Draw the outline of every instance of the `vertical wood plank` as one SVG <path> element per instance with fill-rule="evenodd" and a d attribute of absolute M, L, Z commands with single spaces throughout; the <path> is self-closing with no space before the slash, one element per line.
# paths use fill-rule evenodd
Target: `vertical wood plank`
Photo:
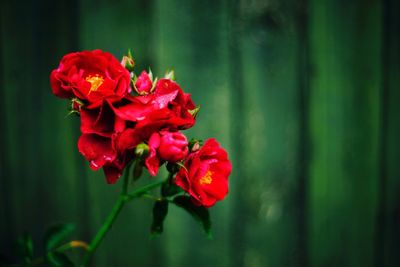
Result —
<path fill-rule="evenodd" d="M 374 251 L 373 241 L 375 218 L 377 214 L 378 178 L 378 154 L 380 91 L 381 82 L 380 65 L 381 7 L 379 1 L 356 2 L 338 1 L 310 1 L 310 46 L 313 62 L 310 97 L 310 120 L 312 149 L 311 154 L 309 225 L 310 243 L 310 266 L 372 266 Z"/>
<path fill-rule="evenodd" d="M 0 231 L 9 231 L 6 239 L 1 239 L 9 248 L 15 239 L 25 231 L 32 233 L 35 244 L 41 244 L 41 237 L 47 225 L 60 220 L 75 221 L 79 213 L 76 198 L 70 195 L 80 196 L 80 188 L 86 188 L 77 184 L 75 158 L 73 152 L 73 124 L 65 120 L 66 107 L 52 96 L 49 84 L 50 71 L 58 65 L 57 58 L 71 49 L 76 49 L 76 32 L 65 29 L 62 33 L 58 30 L 68 24 L 74 25 L 75 1 L 64 1 L 52 2 L 43 0 L 41 1 L 26 1 L 22 4 L 9 1 L 2 3 L 2 41 L 2 63 L 3 87 L 4 123 L 1 127 L 4 134 L 2 150 L 5 154 L 4 163 L 7 167 L 1 170 L 2 180 L 7 178 L 4 207 L 7 211 L 7 225 Z M 42 250 L 40 245 L 37 245 L 36 253 L 40 254 Z"/>
<path fill-rule="evenodd" d="M 229 89 L 226 77 L 227 73 L 226 31 L 225 20 L 226 15 L 222 1 L 189 1 L 184 3 L 180 1 L 157 1 L 155 19 L 156 23 L 155 42 L 157 46 L 157 73 L 161 75 L 168 69 L 173 68 L 177 77 L 177 81 L 185 91 L 191 93 L 193 100 L 197 104 L 202 106 L 195 127 L 184 133 L 190 138 L 194 137 L 204 140 L 214 136 L 229 152 L 233 148 L 229 146 Z M 227 250 L 228 222 L 228 213 L 229 201 L 234 196 L 230 195 L 227 200 L 210 209 L 213 223 L 214 240 L 207 240 L 195 221 L 187 214 L 175 207 L 171 207 L 166 224 L 165 245 L 168 266 L 185 266 L 189 261 L 192 266 L 204 266 L 205 262 L 211 265 L 220 266 L 227 266 L 229 254 Z M 196 245 L 192 245 L 195 239 Z"/>
<path fill-rule="evenodd" d="M 299 230 L 304 205 L 299 203 L 299 173 L 300 169 L 299 154 L 303 140 L 299 139 L 303 108 L 299 101 L 300 87 L 307 85 L 299 78 L 299 71 L 306 71 L 298 68 L 303 64 L 301 49 L 302 36 L 297 25 L 302 7 L 291 1 L 238 1 L 233 9 L 229 11 L 231 18 L 230 62 L 232 102 L 231 115 L 232 139 L 234 146 L 234 164 L 237 170 L 233 177 L 234 202 L 232 203 L 231 266 L 302 266 L 302 254 L 304 249 L 300 247 L 301 234 Z"/>
<path fill-rule="evenodd" d="M 400 250 L 400 201 L 399 197 L 400 187 L 400 168 L 398 163 L 400 159 L 398 135 L 400 134 L 400 108 L 399 104 L 400 96 L 399 86 L 400 82 L 400 39 L 398 33 L 400 30 L 400 20 L 398 14 L 400 7 L 399 1 L 383 0 L 382 49 L 382 82 L 381 121 L 380 155 L 381 159 L 380 164 L 380 174 L 381 188 L 379 201 L 380 215 L 377 221 L 376 237 L 375 241 L 376 253 L 376 266 L 397 266 L 399 261 L 398 251 Z"/>
<path fill-rule="evenodd" d="M 154 56 L 152 37 L 153 1 L 133 1 L 125 0 L 117 1 L 103 0 L 99 1 L 89 0 L 81 1 L 80 46 L 82 50 L 100 49 L 110 52 L 119 59 L 131 48 L 136 64 L 136 72 L 146 69 L 153 64 Z M 149 237 L 149 229 L 151 221 L 151 214 L 152 202 L 147 200 L 137 200 L 126 205 L 111 230 L 107 235 L 96 253 L 93 263 L 96 266 L 128 266 L 132 265 L 143 266 L 159 266 L 163 259 L 163 253 L 158 241 L 152 242 Z M 114 185 L 107 185 L 102 171 L 94 172 L 90 170 L 86 162 L 82 170 L 86 172 L 88 177 L 88 197 L 91 204 L 89 212 L 91 230 L 90 239 L 93 237 L 110 211 L 114 202 L 117 198 L 121 187 L 121 181 Z M 139 183 L 149 182 L 150 178 L 147 174 Z"/>

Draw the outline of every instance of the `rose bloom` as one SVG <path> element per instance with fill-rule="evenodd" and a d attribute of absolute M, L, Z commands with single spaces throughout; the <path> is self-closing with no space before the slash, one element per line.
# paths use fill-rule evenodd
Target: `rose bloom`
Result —
<path fill-rule="evenodd" d="M 165 130 L 159 132 L 153 133 L 150 138 L 148 143 L 149 147 L 149 154 L 145 161 L 145 165 L 151 175 L 154 176 L 158 173 L 160 162 L 162 160 L 174 163 L 184 159 L 188 153 L 188 142 L 186 136 L 179 132 L 170 132 Z"/>
<path fill-rule="evenodd" d="M 117 149 L 121 151 L 125 149 L 132 149 L 139 143 L 147 141 L 153 133 L 166 129 L 172 131 L 187 129 L 193 126 L 195 122 L 195 117 L 189 112 L 196 108 L 189 94 L 184 93 L 177 83 L 167 79 L 161 79 L 156 84 L 154 92 L 145 96 L 127 97 L 126 100 L 130 102 L 113 109 L 118 118 L 130 124 L 134 123 L 134 127 L 125 130 L 118 138 L 116 142 Z"/>
<path fill-rule="evenodd" d="M 107 101 L 103 101 L 103 103 L 99 108 L 91 109 L 82 108 L 80 112 L 81 123 L 81 127 L 80 127 L 82 134 L 79 139 L 78 144 L 79 152 L 89 161 L 89 165 L 92 170 L 96 170 L 103 168 L 108 183 L 115 183 L 121 175 L 124 168 L 130 159 L 127 151 L 117 151 L 115 144 L 115 140 L 118 136 L 125 128 L 125 122 L 114 115 L 112 104 Z"/>
<path fill-rule="evenodd" d="M 52 90 L 55 95 L 62 98 L 77 98 L 86 103 L 88 108 L 94 108 L 100 106 L 105 98 L 113 101 L 117 101 L 121 99 L 131 91 L 130 86 L 130 74 L 112 54 L 97 49 L 92 51 L 86 51 L 70 53 L 63 57 L 57 69 L 53 70 L 50 76 L 50 81 Z"/>
<path fill-rule="evenodd" d="M 177 174 L 175 179 L 175 183 L 191 195 L 193 203 L 200 206 L 211 207 L 218 201 L 224 199 L 224 198 L 228 192 L 228 178 L 231 172 L 232 167 L 225 150 L 221 148 L 217 141 L 214 139 L 208 139 L 202 147 L 197 151 L 190 154 L 184 162 L 184 167 L 181 168 Z"/>

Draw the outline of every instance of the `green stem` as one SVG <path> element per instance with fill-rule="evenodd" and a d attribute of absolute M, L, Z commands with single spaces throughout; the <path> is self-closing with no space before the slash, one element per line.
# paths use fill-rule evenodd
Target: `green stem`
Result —
<path fill-rule="evenodd" d="M 131 193 L 127 193 L 128 189 L 129 181 L 129 174 L 130 164 L 125 171 L 123 185 L 120 195 L 111 212 L 104 223 L 91 242 L 87 251 L 84 257 L 82 267 L 87 267 L 88 266 L 95 251 L 111 227 L 124 205 L 129 201 L 133 199 L 141 196 L 146 193 L 150 190 L 156 188 L 166 181 L 165 180 L 152 183 L 142 187 L 138 189 Z"/>
<path fill-rule="evenodd" d="M 131 193 L 126 195 L 126 197 L 127 201 L 131 200 L 131 199 L 139 197 L 151 190 L 158 187 L 167 181 L 165 180 L 161 180 L 163 181 L 157 181 L 149 184 L 138 189 Z"/>
<path fill-rule="evenodd" d="M 120 195 L 117 200 L 113 207 L 111 212 L 106 219 L 102 226 L 93 239 L 90 243 L 87 251 L 84 257 L 82 266 L 88 266 L 91 260 L 93 254 L 96 250 L 99 245 L 104 238 L 106 234 L 109 230 L 116 219 L 122 208 L 127 201 L 126 195 L 128 190 L 129 180 L 129 172 L 131 164 L 129 164 L 126 168 L 124 175 L 122 189 Z"/>
<path fill-rule="evenodd" d="M 87 252 L 84 257 L 83 266 L 88 266 L 88 263 L 89 264 L 93 254 L 111 227 L 117 217 L 117 216 L 126 202 L 126 199 L 122 196 L 120 196 L 114 206 L 111 212 L 102 226 L 93 239 L 90 244 Z"/>

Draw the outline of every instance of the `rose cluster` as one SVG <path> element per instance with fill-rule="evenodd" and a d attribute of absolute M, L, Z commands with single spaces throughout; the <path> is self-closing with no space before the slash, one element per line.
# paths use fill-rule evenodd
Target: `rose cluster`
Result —
<path fill-rule="evenodd" d="M 89 161 L 90 168 L 94 170 L 103 169 L 108 183 L 115 183 L 130 162 L 140 157 L 140 161 L 153 177 L 157 174 L 160 166 L 165 163 L 172 164 L 179 167 L 175 176 L 174 183 L 191 195 L 194 204 L 208 207 L 214 205 L 216 201 L 223 199 L 228 191 L 228 177 L 231 171 L 231 164 L 226 153 L 213 138 L 205 141 L 202 147 L 199 142 L 189 145 L 188 139 L 181 131 L 192 127 L 195 123 L 198 109 L 190 97 L 172 78 L 171 72 L 161 79 L 153 78 L 152 73 L 144 71 L 138 76 L 133 73 L 134 62 L 131 56 L 125 56 L 121 62 L 108 52 L 94 50 L 71 53 L 64 56 L 57 69 L 53 70 L 50 77 L 52 91 L 58 97 L 70 99 L 73 112 L 79 114 L 81 135 L 78 141 L 79 152 Z"/>

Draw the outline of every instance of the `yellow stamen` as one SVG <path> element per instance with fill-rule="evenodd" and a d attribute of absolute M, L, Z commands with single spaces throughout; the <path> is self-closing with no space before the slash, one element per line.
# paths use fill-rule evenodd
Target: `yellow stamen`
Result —
<path fill-rule="evenodd" d="M 208 170 L 204 176 L 200 178 L 199 183 L 202 185 L 207 184 L 207 185 L 212 183 L 212 176 L 213 172 Z"/>
<path fill-rule="evenodd" d="M 87 76 L 85 80 L 91 84 L 91 87 L 88 94 L 90 94 L 92 91 L 96 91 L 103 83 L 104 82 L 104 78 L 101 76 L 97 74 L 93 76 L 91 75 Z"/>

